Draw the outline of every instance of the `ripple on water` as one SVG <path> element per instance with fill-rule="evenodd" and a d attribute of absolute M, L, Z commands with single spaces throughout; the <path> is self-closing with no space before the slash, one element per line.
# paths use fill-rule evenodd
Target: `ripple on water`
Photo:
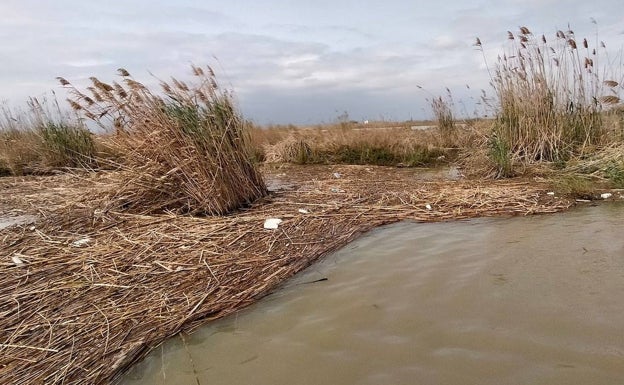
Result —
<path fill-rule="evenodd" d="M 127 374 L 124 384 L 291 384 L 496 384 L 507 383 L 558 384 L 581 383 L 620 384 L 624 374 L 624 313 L 621 306 L 624 295 L 624 204 L 606 204 L 555 215 L 504 219 L 482 219 L 432 224 L 402 223 L 377 229 L 300 274 L 275 293 L 237 315 L 211 323 L 187 339 L 187 348 L 175 337 Z M 303 284 L 326 276 L 326 281 Z M 190 365 L 189 354 L 196 368 Z"/>

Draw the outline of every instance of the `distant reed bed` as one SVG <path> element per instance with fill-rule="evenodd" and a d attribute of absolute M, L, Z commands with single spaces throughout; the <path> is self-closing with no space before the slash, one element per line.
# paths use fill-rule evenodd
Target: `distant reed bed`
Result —
<path fill-rule="evenodd" d="M 46 173 L 54 169 L 63 168 L 86 168 L 95 167 L 96 151 L 96 144 L 92 134 L 76 116 L 63 112 L 56 101 L 51 102 L 41 101 L 36 98 L 31 98 L 28 102 L 26 110 L 12 110 L 6 106 L 2 107 L 0 115 L 0 174 L 21 175 L 25 173 Z"/>
<path fill-rule="evenodd" d="M 254 141 L 258 158 L 269 163 L 322 164 L 349 164 L 414 167 L 447 162 L 455 151 L 443 147 L 440 137 L 435 129 L 423 130 L 413 129 L 409 126 L 398 127 L 394 126 L 372 128 L 359 126 L 349 127 L 342 125 L 328 125 L 312 128 L 256 128 L 253 132 Z"/>

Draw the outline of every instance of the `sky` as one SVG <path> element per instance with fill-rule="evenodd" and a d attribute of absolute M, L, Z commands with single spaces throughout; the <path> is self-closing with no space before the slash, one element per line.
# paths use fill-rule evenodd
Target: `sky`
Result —
<path fill-rule="evenodd" d="M 578 37 L 605 41 L 610 52 L 617 53 L 624 43 L 624 16 L 621 0 L 518 0 L 482 1 L 332 0 L 297 1 L 187 0 L 168 1 L 158 0 L 93 1 L 79 0 L 1 0 L 0 8 L 0 101 L 13 105 L 24 103 L 29 96 L 42 97 L 53 91 L 64 99 L 63 90 L 54 78 L 62 76 L 79 87 L 86 86 L 91 75 L 105 81 L 117 80 L 116 69 L 122 67 L 143 83 L 156 86 L 158 78 L 190 79 L 190 65 L 211 65 L 221 85 L 232 90 L 244 116 L 259 124 L 310 124 L 334 122 L 346 112 L 351 120 L 392 120 L 427 119 L 433 117 L 426 99 L 452 91 L 456 116 L 473 116 L 481 89 L 490 92 L 487 65 L 493 65 L 506 44 L 507 32 L 526 26 L 535 34 L 553 37 L 558 29 L 573 29 Z M 474 46 L 476 36 L 483 42 L 483 53 Z"/>

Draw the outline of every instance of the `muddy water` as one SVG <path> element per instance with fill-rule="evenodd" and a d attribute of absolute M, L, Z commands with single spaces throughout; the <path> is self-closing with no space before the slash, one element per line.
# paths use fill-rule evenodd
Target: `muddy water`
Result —
<path fill-rule="evenodd" d="M 190 336 L 173 338 L 128 373 L 123 384 L 489 384 L 624 384 L 624 204 L 606 204 L 549 216 L 502 219 L 487 219 L 435 224 L 403 223 L 375 230 L 305 271 L 281 290 L 235 316 L 215 322 Z M 308 283 L 323 278 L 328 280 Z"/>

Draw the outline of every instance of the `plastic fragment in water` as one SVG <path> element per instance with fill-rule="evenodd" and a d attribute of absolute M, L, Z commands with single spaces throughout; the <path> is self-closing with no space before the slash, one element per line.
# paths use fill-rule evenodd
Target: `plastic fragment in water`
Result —
<path fill-rule="evenodd" d="M 613 195 L 610 193 L 603 193 L 600 195 L 602 199 L 607 199 L 611 197 Z"/>
<path fill-rule="evenodd" d="M 73 242 L 72 243 L 71 245 L 75 247 L 81 247 L 86 245 L 92 240 L 88 237 L 84 237 L 86 238 L 82 238 Z"/>
<path fill-rule="evenodd" d="M 280 223 L 281 225 L 282 221 L 282 220 L 278 218 L 269 218 L 265 220 L 264 224 L 264 228 L 267 229 L 277 229 Z"/>

